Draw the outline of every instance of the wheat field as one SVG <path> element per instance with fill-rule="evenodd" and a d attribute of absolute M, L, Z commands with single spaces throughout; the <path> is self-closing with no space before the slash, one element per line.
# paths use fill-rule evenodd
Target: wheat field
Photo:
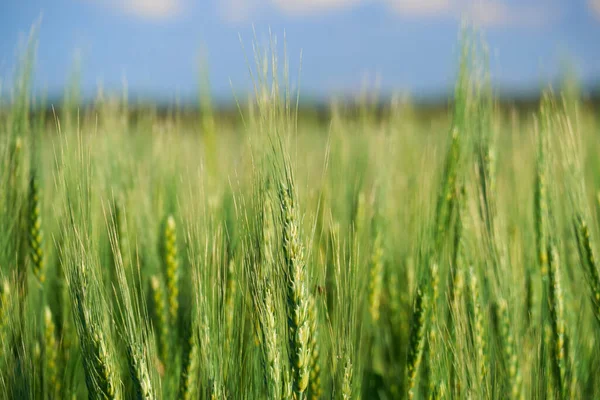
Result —
<path fill-rule="evenodd" d="M 267 49 L 249 69 L 255 90 L 249 102 L 239 102 L 239 124 L 221 121 L 205 100 L 201 112 L 187 119 L 176 109 L 164 116 L 148 105 L 132 117 L 126 97 L 99 96 L 92 104 L 78 103 L 75 90 L 66 93 L 64 104 L 52 114 L 39 113 L 30 92 L 32 54 L 26 54 L 16 83 L 0 106 L 0 224 L 0 398 L 17 399 L 359 399 L 600 399 L 600 273 L 595 255 L 599 243 L 600 123 L 597 111 L 584 103 L 573 80 L 545 93 L 536 111 L 517 112 L 498 106 L 479 47 L 465 39 L 451 108 L 444 114 L 421 118 L 408 101 L 393 100 L 380 116 L 366 100 L 356 113 L 335 102 L 324 124 L 298 116 L 298 93 L 288 86 L 288 66 Z"/>

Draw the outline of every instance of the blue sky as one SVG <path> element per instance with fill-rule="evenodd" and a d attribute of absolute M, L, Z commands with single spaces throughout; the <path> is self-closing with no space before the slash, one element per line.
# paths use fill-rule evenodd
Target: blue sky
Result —
<path fill-rule="evenodd" d="M 461 20 L 465 18 L 481 28 L 490 50 L 492 79 L 498 87 L 510 90 L 524 90 L 536 88 L 556 78 L 565 60 L 571 62 L 584 84 L 600 82 L 600 0 L 200 0 L 0 0 L 0 76 L 6 83 L 13 76 L 20 43 L 25 40 L 32 24 L 41 17 L 34 87 L 55 95 L 61 92 L 77 57 L 80 61 L 82 91 L 87 96 L 94 96 L 99 83 L 108 91 L 119 89 L 125 77 L 130 92 L 168 100 L 197 93 L 200 58 L 204 55 L 210 72 L 211 90 L 220 99 L 231 99 L 232 88 L 242 94 L 251 86 L 247 66 L 238 33 L 245 43 L 247 56 L 251 57 L 252 28 L 254 24 L 259 41 L 267 41 L 269 26 L 281 43 L 285 30 L 289 57 L 294 77 L 302 50 L 301 90 L 307 96 L 323 97 L 359 91 L 365 84 L 379 86 L 385 92 L 408 92 L 420 96 L 446 92 L 452 87 L 456 73 Z"/>

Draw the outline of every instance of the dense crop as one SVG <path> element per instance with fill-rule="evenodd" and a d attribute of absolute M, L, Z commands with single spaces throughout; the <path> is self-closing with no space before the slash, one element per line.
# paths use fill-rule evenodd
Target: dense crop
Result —
<path fill-rule="evenodd" d="M 128 103 L 99 97 L 92 106 L 80 108 L 67 97 L 61 113 L 46 121 L 43 113 L 30 114 L 29 62 L 22 67 L 11 101 L 3 103 L 0 113 L 0 225 L 0 398 L 180 399 L 458 398 L 600 398 L 600 273 L 596 259 L 598 207 L 595 196 L 600 178 L 598 116 L 583 106 L 573 85 L 566 84 L 558 93 L 547 91 L 536 113 L 508 113 L 497 106 L 486 76 L 477 74 L 478 48 L 465 43 L 450 116 L 416 117 L 409 103 L 393 101 L 387 114 L 377 116 L 366 101 L 357 116 L 336 105 L 326 126 L 298 118 L 289 86 L 280 84 L 276 58 L 257 58 L 255 98 L 240 110 L 243 122 L 239 127 L 220 122 L 204 104 L 199 120 L 182 119 L 180 115 L 159 116 L 150 108 L 129 119 Z"/>

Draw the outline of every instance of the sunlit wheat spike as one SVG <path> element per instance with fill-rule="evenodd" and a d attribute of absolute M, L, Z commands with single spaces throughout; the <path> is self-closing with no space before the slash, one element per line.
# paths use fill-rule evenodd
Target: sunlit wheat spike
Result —
<path fill-rule="evenodd" d="M 137 399 L 146 400 L 156 399 L 155 393 L 150 376 L 147 353 L 147 349 L 145 347 L 145 343 L 128 343 L 127 348 L 127 355 L 130 373 L 133 383 L 134 392 Z"/>
<path fill-rule="evenodd" d="M 93 397 L 99 399 L 121 399 L 119 385 L 117 382 L 117 372 L 109 353 L 103 333 L 92 329 L 90 333 L 90 338 L 88 354 L 83 356 L 88 360 L 84 364 L 89 365 L 86 367 L 88 386 L 88 390 L 93 393 Z"/>
<path fill-rule="evenodd" d="M 276 398 L 281 396 L 283 386 L 282 379 L 281 353 L 277 330 L 276 312 L 274 302 L 274 297 L 271 289 L 267 285 L 264 289 L 264 314 L 261 319 L 263 326 L 263 350 L 267 374 L 267 385 L 270 398 Z"/>
<path fill-rule="evenodd" d="M 353 399 L 353 390 L 354 368 L 351 357 L 348 354 L 345 358 L 342 378 L 341 395 L 343 400 L 349 400 Z"/>
<path fill-rule="evenodd" d="M 165 221 L 162 238 L 163 244 L 163 261 L 167 286 L 168 302 L 169 308 L 168 308 L 170 320 L 172 324 L 176 324 L 177 320 L 179 304 L 179 263 L 177 245 L 177 236 L 175 219 L 170 214 Z"/>
<path fill-rule="evenodd" d="M 379 321 L 380 313 L 380 307 L 382 292 L 384 268 L 383 267 L 383 258 L 382 237 L 380 233 L 378 232 L 373 243 L 372 253 L 370 267 L 369 292 L 369 312 L 372 320 L 375 324 Z"/>
<path fill-rule="evenodd" d="M 165 296 L 163 287 L 159 277 L 155 275 L 150 278 L 151 291 L 153 304 L 154 314 L 156 318 L 156 330 L 158 341 L 160 360 L 164 363 L 168 363 L 169 357 L 169 333 L 168 312 L 165 303 Z"/>

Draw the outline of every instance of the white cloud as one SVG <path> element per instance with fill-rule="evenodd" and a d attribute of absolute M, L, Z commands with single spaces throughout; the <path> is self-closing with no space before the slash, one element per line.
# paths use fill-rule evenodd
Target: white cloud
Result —
<path fill-rule="evenodd" d="M 469 20 L 475 24 L 485 26 L 502 25 L 507 23 L 514 17 L 512 9 L 508 7 L 505 3 L 501 3 L 496 1 L 482 1 L 469 5 L 467 8 L 466 15 Z"/>
<path fill-rule="evenodd" d="M 256 12 L 261 5 L 258 0 L 223 0 L 218 3 L 218 11 L 224 20 L 231 23 L 239 22 L 251 19 L 253 12 Z"/>
<path fill-rule="evenodd" d="M 545 0 L 523 0 L 519 1 L 501 0 L 221 0 L 222 12 L 226 19 L 233 21 L 247 20 L 260 14 L 260 10 L 270 6 L 286 14 L 299 17 L 303 17 L 347 9 L 362 3 L 378 3 L 405 18 L 423 18 L 439 17 L 450 18 L 458 20 L 464 18 L 469 22 L 480 27 L 495 27 L 512 25 L 527 26 L 539 26 L 549 21 L 554 16 L 556 9 Z M 600 17 L 600 0 L 589 0 L 591 7 L 597 7 Z"/>
<path fill-rule="evenodd" d="M 388 4 L 397 12 L 402 15 L 413 16 L 430 16 L 444 14 L 451 10 L 452 6 L 450 0 L 387 0 Z"/>
<path fill-rule="evenodd" d="M 304 17 L 310 15 L 318 15 L 329 12 L 350 8 L 366 0 L 218 0 L 221 15 L 229 22 L 238 22 L 246 20 L 250 20 L 254 17 L 260 15 L 260 12 L 266 8 L 274 8 L 287 15 L 300 17 Z"/>
<path fill-rule="evenodd" d="M 588 0 L 588 5 L 591 10 L 594 15 L 595 13 L 596 18 L 600 19 L 600 0 Z"/>
<path fill-rule="evenodd" d="M 480 0 L 467 6 L 463 14 L 475 25 L 488 27 L 493 26 L 519 25 L 522 26 L 538 26 L 548 21 L 553 15 L 553 7 L 542 7 L 541 4 L 528 4 L 525 1 L 518 5 L 510 6 L 507 3 L 495 0 Z"/>
<path fill-rule="evenodd" d="M 510 25 L 535 26 L 542 24 L 553 14 L 554 8 L 548 4 L 543 5 L 539 0 L 525 0 L 517 3 L 504 0 L 387 0 L 388 4 L 401 15 L 411 17 L 443 16 L 458 19 L 464 18 L 469 22 L 480 27 L 493 27 Z"/>
<path fill-rule="evenodd" d="M 274 5 L 283 11 L 290 14 L 306 14 L 327 12 L 336 9 L 341 9 L 350 7 L 362 1 L 363 0 L 270 0 Z"/>
<path fill-rule="evenodd" d="M 183 7 L 182 0 L 95 0 L 100 4 L 102 4 L 111 8 L 138 18 L 153 20 L 162 20 L 172 18 L 181 14 Z"/>
<path fill-rule="evenodd" d="M 128 0 L 124 2 L 124 9 L 133 14 L 144 18 L 159 19 L 172 17 L 178 15 L 182 10 L 182 3 L 178 0 Z"/>

